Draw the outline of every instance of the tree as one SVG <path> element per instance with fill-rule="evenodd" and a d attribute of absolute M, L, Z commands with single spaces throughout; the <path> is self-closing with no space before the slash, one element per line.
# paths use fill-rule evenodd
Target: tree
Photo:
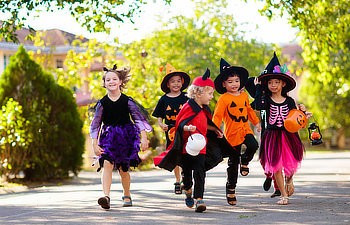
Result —
<path fill-rule="evenodd" d="M 158 31 L 154 32 L 151 37 L 125 45 L 122 49 L 125 57 L 130 63 L 133 75 L 126 92 L 140 101 L 144 106 L 153 110 L 159 99 L 164 93 L 160 90 L 160 84 L 166 72 L 160 72 L 159 68 L 163 66 L 168 62 L 173 65 L 176 69 L 188 72 L 192 79 L 203 74 L 208 66 L 211 71 L 211 78 L 214 79 L 219 73 L 219 66 L 220 58 L 224 58 L 232 65 L 243 66 L 247 68 L 251 76 L 259 75 L 266 65 L 274 51 L 278 47 L 256 42 L 255 40 L 244 40 L 244 34 L 239 31 L 233 17 L 222 12 L 222 8 L 225 7 L 225 1 L 220 1 L 209 0 L 205 1 L 197 1 L 195 18 L 186 18 L 181 16 L 172 18 Z M 218 95 L 216 94 L 214 99 L 211 103 L 211 108 L 214 109 Z M 153 126 L 160 136 L 162 133 L 157 126 Z"/>
<path fill-rule="evenodd" d="M 320 0 L 296 1 L 288 0 L 272 1 L 268 0 L 266 5 L 262 12 L 269 17 L 287 12 L 290 16 L 290 21 L 293 26 L 299 28 L 302 39 L 301 44 L 304 50 L 303 55 L 307 71 L 305 84 L 307 88 L 301 92 L 302 96 L 308 101 L 308 104 L 323 128 L 333 128 L 338 130 L 338 138 L 342 138 L 343 135 L 350 132 L 350 72 L 350 16 L 350 2 L 346 0 L 336 0 L 326 1 Z M 337 146 L 342 147 L 340 141 Z"/>
<path fill-rule="evenodd" d="M 77 111 L 77 107 L 71 90 L 56 84 L 53 77 L 50 73 L 43 71 L 41 67 L 31 59 L 22 45 L 16 54 L 10 59 L 10 63 L 6 68 L 0 79 L 0 106 L 7 104 L 7 109 L 11 109 L 8 100 L 12 97 L 21 107 L 22 111 L 19 115 L 30 123 L 15 123 L 10 121 L 19 131 L 24 130 L 26 134 L 30 139 L 25 146 L 21 146 L 21 150 L 25 152 L 22 167 L 16 169 L 24 172 L 26 179 L 33 180 L 44 180 L 62 178 L 68 177 L 69 172 L 78 173 L 82 164 L 82 156 L 84 149 L 84 137 L 82 133 L 82 128 L 83 124 Z M 10 150 L 10 157 L 15 157 L 19 154 L 14 154 Z M 6 132 L 11 135 L 11 129 Z M 11 115 L 17 113 L 13 111 Z"/>
<path fill-rule="evenodd" d="M 23 28 L 25 20 L 34 13 L 38 14 L 43 11 L 53 12 L 54 11 L 68 9 L 70 13 L 76 20 L 81 25 L 91 32 L 105 32 L 109 33 L 110 29 L 107 25 L 113 22 L 123 22 L 126 18 L 132 21 L 132 17 L 136 14 L 140 12 L 140 6 L 147 3 L 145 0 L 132 0 L 128 1 L 122 0 L 117 1 L 113 0 L 105 0 L 101 1 L 97 0 L 78 0 L 80 1 L 64 0 L 28 1 L 24 0 L 7 0 L 5 1 L 0 1 L 0 11 L 6 15 L 10 15 L 10 18 L 0 23 L 0 38 L 4 37 L 6 41 L 18 42 L 16 31 Z M 29 27 L 33 35 L 35 32 L 34 28 Z M 172 0 L 163 0 L 164 2 L 169 4 Z"/>

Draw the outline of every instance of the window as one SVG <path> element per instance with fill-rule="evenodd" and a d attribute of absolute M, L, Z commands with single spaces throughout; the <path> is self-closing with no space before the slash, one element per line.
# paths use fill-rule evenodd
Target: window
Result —
<path fill-rule="evenodd" d="M 63 68 L 63 60 L 61 59 L 57 59 L 56 62 L 56 68 L 58 69 Z"/>
<path fill-rule="evenodd" d="M 4 56 L 4 70 L 9 64 L 9 60 L 12 55 L 4 54 L 3 58 Z"/>

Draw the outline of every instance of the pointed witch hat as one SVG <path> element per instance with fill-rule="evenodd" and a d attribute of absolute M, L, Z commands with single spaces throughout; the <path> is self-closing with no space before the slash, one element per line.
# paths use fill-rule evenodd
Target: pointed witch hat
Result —
<path fill-rule="evenodd" d="M 223 87 L 223 83 L 227 78 L 228 76 L 232 74 L 236 74 L 239 76 L 240 80 L 240 86 L 239 90 L 243 88 L 245 86 L 248 79 L 249 75 L 248 71 L 244 68 L 242 67 L 232 66 L 228 63 L 222 58 L 221 57 L 220 64 L 220 74 L 216 77 L 215 81 L 214 81 L 217 92 L 221 94 L 222 94 L 228 91 L 225 89 L 227 88 Z"/>
<path fill-rule="evenodd" d="M 182 91 L 187 88 L 190 82 L 190 78 L 188 74 L 182 71 L 180 71 L 176 70 L 173 66 L 168 63 L 166 65 L 166 74 L 163 78 L 161 84 L 161 88 L 163 92 L 168 93 L 170 92 L 170 90 L 168 86 L 168 82 L 171 77 L 176 75 L 181 77 L 182 79 L 182 84 L 181 91 Z"/>
<path fill-rule="evenodd" d="M 292 90 L 296 87 L 296 82 L 289 71 L 288 70 L 285 64 L 284 64 L 283 68 L 280 64 L 275 52 L 273 57 L 265 69 L 258 78 L 261 82 L 263 86 L 263 87 L 267 87 L 267 81 L 270 79 L 279 79 L 283 80 L 286 84 L 285 88 L 286 92 L 288 92 Z"/>

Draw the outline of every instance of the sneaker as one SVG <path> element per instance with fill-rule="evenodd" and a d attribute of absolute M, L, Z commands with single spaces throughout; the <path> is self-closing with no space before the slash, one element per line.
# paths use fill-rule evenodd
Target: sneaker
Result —
<path fill-rule="evenodd" d="M 188 208 L 192 208 L 194 205 L 194 199 L 192 197 L 192 192 L 188 192 L 187 194 L 185 190 L 185 196 L 186 194 L 185 203 Z"/>
<path fill-rule="evenodd" d="M 264 184 L 263 183 L 263 188 L 266 192 L 267 191 L 271 188 L 272 178 L 266 178 Z"/>
<path fill-rule="evenodd" d="M 279 189 L 275 189 L 275 191 L 271 196 L 271 198 L 273 198 L 281 196 L 281 193 Z"/>
<path fill-rule="evenodd" d="M 202 212 L 206 210 L 206 205 L 205 205 L 203 200 L 197 200 L 196 205 L 196 206 L 195 212 Z"/>
<path fill-rule="evenodd" d="M 104 209 L 110 209 L 110 198 L 107 196 L 103 197 L 102 197 L 98 199 L 98 204 Z"/>

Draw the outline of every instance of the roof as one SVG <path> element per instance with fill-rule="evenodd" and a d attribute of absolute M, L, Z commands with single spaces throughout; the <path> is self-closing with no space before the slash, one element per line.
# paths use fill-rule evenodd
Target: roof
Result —
<path fill-rule="evenodd" d="M 49 41 L 50 45 L 59 46 L 68 46 L 72 44 L 72 42 L 78 38 L 81 38 L 82 42 L 86 42 L 89 40 L 86 38 L 82 37 L 78 35 L 74 35 L 74 34 L 57 29 L 49 29 L 51 30 L 46 30 L 46 35 L 44 38 L 45 42 Z M 28 39 L 26 41 L 26 37 L 31 34 L 28 28 L 22 28 L 21 30 L 17 30 L 16 32 L 19 43 L 26 45 L 34 45 L 34 41 Z M 7 42 L 2 38 L 0 41 L 0 43 L 10 43 L 12 42 Z"/>

